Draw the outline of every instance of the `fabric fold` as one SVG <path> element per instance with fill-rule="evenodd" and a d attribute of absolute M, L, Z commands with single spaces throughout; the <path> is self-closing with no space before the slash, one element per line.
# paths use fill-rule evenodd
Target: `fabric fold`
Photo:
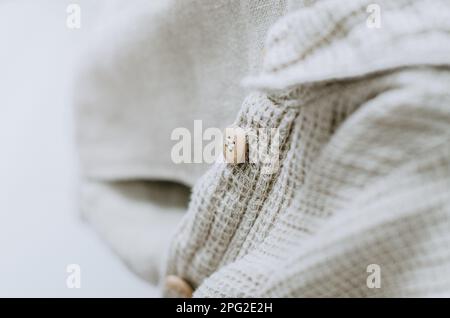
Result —
<path fill-rule="evenodd" d="M 343 5 L 341 0 L 325 0 L 287 15 L 278 21 L 271 29 L 267 36 L 263 68 L 260 74 L 247 77 L 243 82 L 248 88 L 275 90 L 297 85 L 323 81 L 353 78 L 387 70 L 420 65 L 431 66 L 448 65 L 450 53 L 450 22 L 448 18 L 448 3 L 444 1 L 423 0 L 413 1 L 408 0 L 390 1 L 353 1 Z M 373 13 L 368 8 L 375 4 L 379 10 L 379 15 L 372 18 L 380 18 L 380 28 L 372 27 L 370 23 Z"/>

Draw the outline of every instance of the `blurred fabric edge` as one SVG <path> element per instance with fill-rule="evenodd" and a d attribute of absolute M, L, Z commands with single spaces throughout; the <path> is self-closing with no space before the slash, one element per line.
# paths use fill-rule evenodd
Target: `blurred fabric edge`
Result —
<path fill-rule="evenodd" d="M 213 127 L 223 128 L 234 121 L 246 93 L 240 85 L 241 78 L 259 67 L 265 34 L 269 26 L 287 11 L 287 1 L 212 1 L 191 0 L 187 1 L 142 1 L 130 3 L 127 11 L 122 6 L 109 6 L 107 17 L 92 35 L 88 49 L 80 60 L 74 93 L 78 143 L 83 174 L 81 202 L 83 215 L 130 268 L 149 282 L 157 283 L 161 263 L 173 232 L 188 204 L 189 190 L 208 167 L 203 164 L 174 164 L 169 156 L 174 142 L 169 139 L 174 128 L 185 127 L 191 130 L 194 120 L 202 119 L 204 128 Z"/>
<path fill-rule="evenodd" d="M 99 26 L 118 1 L 102 0 L 95 1 L 85 0 L 76 1 L 82 9 L 82 29 L 70 30 L 66 24 L 67 6 L 75 1 L 66 0 L 59 1 L 49 0 L 16 0 L 12 1 L 0 1 L 0 18 L 2 45 L 0 52 L 1 111 L 0 122 L 0 142 L 2 149 L 0 189 L 2 193 L 0 201 L 0 249 L 4 256 L 0 265 L 0 297 L 147 297 L 156 296 L 155 289 L 131 274 L 107 247 L 80 221 L 78 205 L 77 170 L 78 166 L 73 141 L 73 123 L 70 93 L 77 68 L 74 63 L 92 31 Z M 82 288 L 67 288 L 67 264 L 79 264 L 82 271 Z"/>

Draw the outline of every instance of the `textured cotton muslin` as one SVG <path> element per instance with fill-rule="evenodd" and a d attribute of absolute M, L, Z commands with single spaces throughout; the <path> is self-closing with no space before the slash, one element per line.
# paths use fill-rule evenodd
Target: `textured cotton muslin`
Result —
<path fill-rule="evenodd" d="M 357 297 L 450 296 L 450 38 L 450 2 L 445 0 L 419 0 L 377 1 L 381 14 L 380 28 L 372 28 L 367 10 L 372 1 L 361 0 L 353 1 L 321 0 L 304 7 L 299 5 L 297 11 L 282 18 L 269 30 L 265 45 L 265 56 L 261 74 L 246 78 L 245 83 L 256 91 L 246 98 L 235 121 L 242 128 L 278 128 L 281 137 L 280 166 L 273 174 L 264 173 L 258 164 L 216 164 L 204 174 L 194 187 L 188 211 L 182 220 L 172 241 L 164 274 L 181 277 L 195 289 L 194 297 Z M 379 269 L 380 285 L 374 288 L 367 279 L 373 268 Z M 173 290 L 165 289 L 166 296 L 177 296 Z"/>

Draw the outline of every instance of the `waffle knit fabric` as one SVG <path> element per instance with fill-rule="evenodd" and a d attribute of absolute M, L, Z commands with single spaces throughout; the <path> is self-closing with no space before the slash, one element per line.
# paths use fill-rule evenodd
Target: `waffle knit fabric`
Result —
<path fill-rule="evenodd" d="M 149 282 L 157 283 L 162 265 L 162 255 L 167 249 L 173 231 L 187 208 L 189 189 L 208 168 L 207 164 L 177 164 L 172 160 L 171 152 L 175 142 L 172 135 L 176 128 L 192 129 L 195 120 L 201 119 L 204 127 L 224 128 L 227 123 L 233 121 L 247 92 L 240 84 L 240 80 L 250 71 L 259 69 L 262 62 L 261 53 L 267 29 L 286 12 L 288 1 L 244 0 L 151 0 L 107 0 L 95 2 L 103 13 L 89 37 L 89 42 L 77 68 L 77 78 L 73 93 L 77 131 L 77 139 L 82 174 L 80 208 L 83 216 L 130 269 Z M 182 183 L 187 187 L 180 187 L 177 183 Z"/>
<path fill-rule="evenodd" d="M 235 124 L 244 128 L 277 128 L 281 134 L 280 168 L 273 174 L 262 173 L 260 165 L 247 163 L 238 165 L 217 163 L 195 184 L 188 212 L 177 229 L 168 254 L 165 275 L 178 275 L 193 285 L 195 297 L 333 297 L 450 296 L 450 19 L 450 3 L 445 0 L 420 0 L 376 1 L 381 10 L 381 29 L 367 27 L 368 7 L 373 1 L 320 0 L 283 18 L 271 28 L 267 37 L 265 61 L 261 74 L 247 78 L 245 83 L 256 90 L 244 102 Z M 367 280 L 371 263 L 380 267 L 381 288 L 368 288 Z M 166 296 L 175 296 L 171 290 L 165 290 Z"/>

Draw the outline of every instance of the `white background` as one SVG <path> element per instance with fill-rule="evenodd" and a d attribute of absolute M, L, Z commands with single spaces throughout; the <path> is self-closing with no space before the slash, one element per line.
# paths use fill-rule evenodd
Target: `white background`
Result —
<path fill-rule="evenodd" d="M 82 29 L 73 31 L 66 27 L 66 7 L 72 1 L 56 0 L 0 0 L 0 213 L 0 297 L 153 297 L 157 295 L 155 289 L 132 274 L 79 217 L 77 205 L 77 156 L 73 140 L 73 123 L 71 105 L 71 85 L 73 78 L 73 63 L 90 30 L 104 12 L 102 5 L 107 1 L 78 1 L 82 9 Z M 66 285 L 66 266 L 73 263 L 79 264 L 81 268 L 81 289 L 68 289 Z"/>

